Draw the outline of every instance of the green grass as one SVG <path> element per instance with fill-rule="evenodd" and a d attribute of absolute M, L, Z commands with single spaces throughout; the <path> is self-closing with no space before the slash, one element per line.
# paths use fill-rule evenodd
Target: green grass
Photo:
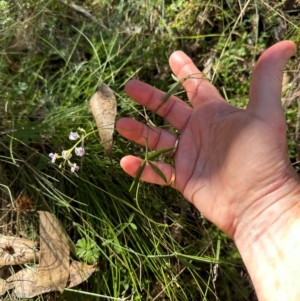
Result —
<path fill-rule="evenodd" d="M 0 183 L 1 203 L 0 226 L 16 235 L 23 233 L 32 238 L 39 234 L 33 223 L 35 212 L 16 212 L 6 206 L 16 201 L 20 195 L 25 195 L 34 201 L 37 209 L 48 208 L 59 218 L 75 245 L 81 239 L 77 252 L 83 261 L 96 261 L 98 270 L 87 282 L 62 294 L 60 300 L 174 300 L 255 300 L 253 289 L 233 242 L 207 221 L 174 190 L 143 183 L 139 184 L 137 193 L 128 191 L 133 180 L 119 168 L 119 161 L 125 154 L 134 153 L 145 158 L 145 150 L 127 141 L 115 134 L 112 163 L 106 155 L 96 133 L 85 140 L 86 156 L 76 161 L 81 167 L 78 176 L 59 169 L 57 164 L 51 164 L 48 154 L 70 148 L 73 144 L 68 138 L 69 133 L 80 127 L 91 133 L 96 126 L 88 107 L 88 101 L 100 83 L 105 82 L 116 92 L 118 104 L 118 116 L 128 116 L 144 121 L 144 110 L 125 95 L 123 86 L 132 78 L 138 78 L 166 91 L 173 82 L 168 64 L 168 56 L 176 49 L 184 50 L 202 71 L 211 62 L 206 74 L 231 104 L 241 107 L 246 105 L 249 81 L 255 61 L 264 49 L 275 42 L 280 19 L 288 24 L 281 37 L 299 41 L 299 10 L 284 11 L 282 6 L 270 5 L 263 1 L 180 1 L 84 1 L 76 3 L 91 13 L 98 21 L 94 22 L 60 1 L 0 1 L 1 62 L 0 67 L 1 100 L 0 145 Z M 297 108 L 294 101 L 287 111 L 291 160 L 296 160 L 295 135 Z M 296 72 L 299 62 L 294 58 L 287 68 L 292 74 Z M 159 126 L 163 125 L 162 119 L 152 115 L 152 121 Z M 292 84 L 290 90 L 297 89 Z"/>

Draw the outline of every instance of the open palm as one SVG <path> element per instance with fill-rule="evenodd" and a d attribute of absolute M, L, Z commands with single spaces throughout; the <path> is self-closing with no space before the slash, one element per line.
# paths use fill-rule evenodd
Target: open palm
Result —
<path fill-rule="evenodd" d="M 163 117 L 180 132 L 179 143 L 174 158 L 174 166 L 160 162 L 155 163 L 169 181 L 175 171 L 173 187 L 179 191 L 201 211 L 205 217 L 213 222 L 222 230 L 233 237 L 240 223 L 250 223 L 264 208 L 272 206 L 277 199 L 268 197 L 281 189 L 285 194 L 296 185 L 296 176 L 292 168 L 287 154 L 285 118 L 281 104 L 281 89 L 282 75 L 285 62 L 295 51 L 295 46 L 292 42 L 284 41 L 273 46 L 263 53 L 255 67 L 250 86 L 250 102 L 245 110 L 234 108 L 224 100 L 214 86 L 205 79 L 190 59 L 183 52 L 177 51 L 170 58 L 170 65 L 174 73 L 179 79 L 193 75 L 183 83 L 192 107 L 173 96 L 161 105 L 164 93 L 144 83 L 134 80 L 127 84 L 126 91 L 131 98 Z M 174 146 L 177 137 L 172 133 L 164 129 L 149 126 L 128 118 L 122 118 L 117 123 L 117 131 L 126 138 L 143 145 L 147 142 L 150 149 L 157 150 Z M 121 161 L 122 168 L 131 176 L 135 176 L 143 159 L 132 156 L 126 156 Z M 146 167 L 140 179 L 147 182 L 165 185 L 164 181 L 150 166 Z"/>

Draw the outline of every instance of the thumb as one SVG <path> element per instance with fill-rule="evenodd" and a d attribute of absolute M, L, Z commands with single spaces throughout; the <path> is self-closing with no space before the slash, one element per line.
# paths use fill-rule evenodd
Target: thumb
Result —
<path fill-rule="evenodd" d="M 282 41 L 267 49 L 261 56 L 255 66 L 250 85 L 250 100 L 246 110 L 252 111 L 254 115 L 274 122 L 274 120 L 280 120 L 284 118 L 281 100 L 281 96 L 283 73 L 284 67 L 287 61 L 296 51 L 296 45 L 290 41 Z"/>

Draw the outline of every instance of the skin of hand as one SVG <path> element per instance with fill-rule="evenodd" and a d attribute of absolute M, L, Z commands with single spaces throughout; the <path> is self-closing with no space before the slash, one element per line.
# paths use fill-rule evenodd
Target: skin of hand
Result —
<path fill-rule="evenodd" d="M 182 51 L 177 51 L 172 54 L 169 61 L 173 73 L 180 79 L 193 75 L 183 83 L 192 107 L 173 95 L 162 105 L 163 92 L 137 80 L 130 81 L 126 86 L 125 91 L 132 99 L 163 117 L 180 132 L 180 139 L 174 158 L 174 166 L 161 162 L 155 163 L 165 175 L 167 179 L 171 179 L 173 167 L 176 175 L 173 187 L 182 193 L 209 220 L 234 239 L 236 239 L 253 226 L 267 208 L 281 207 L 269 219 L 270 223 L 278 218 L 276 213 L 281 214 L 280 210 L 286 211 L 298 205 L 298 201 L 280 204 L 284 197 L 298 190 L 299 182 L 288 158 L 286 135 L 286 122 L 281 103 L 281 86 L 285 62 L 296 52 L 296 45 L 290 41 L 282 41 L 267 49 L 261 56 L 255 66 L 251 80 L 248 106 L 244 109 L 235 108 L 223 99 L 215 87 L 204 77 L 191 60 Z M 124 137 L 144 146 L 147 142 L 150 149 L 156 150 L 173 146 L 177 137 L 167 130 L 149 126 L 128 118 L 121 118 L 117 123 L 117 130 Z M 143 159 L 132 156 L 127 156 L 121 159 L 121 167 L 130 175 L 134 177 Z M 150 166 L 146 167 L 140 179 L 147 182 L 165 185 L 164 181 Z"/>

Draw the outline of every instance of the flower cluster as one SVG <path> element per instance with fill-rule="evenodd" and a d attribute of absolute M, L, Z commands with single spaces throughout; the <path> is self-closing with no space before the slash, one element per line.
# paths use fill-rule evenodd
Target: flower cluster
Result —
<path fill-rule="evenodd" d="M 84 143 L 84 138 L 86 137 L 86 133 L 84 129 L 80 128 L 78 130 L 84 133 L 81 137 L 77 132 L 71 132 L 69 135 L 69 139 L 74 141 L 79 140 L 71 148 L 67 150 L 63 150 L 60 155 L 57 153 L 50 153 L 49 156 L 51 158 L 51 162 L 54 163 L 58 159 L 63 159 L 64 161 L 60 163 L 59 168 L 65 168 L 66 163 L 70 168 L 70 171 L 74 173 L 75 172 L 79 170 L 79 166 L 75 163 L 71 162 L 72 154 L 73 150 L 77 156 L 81 157 L 85 154 Z M 78 147 L 78 146 L 81 142 L 81 146 Z"/>

